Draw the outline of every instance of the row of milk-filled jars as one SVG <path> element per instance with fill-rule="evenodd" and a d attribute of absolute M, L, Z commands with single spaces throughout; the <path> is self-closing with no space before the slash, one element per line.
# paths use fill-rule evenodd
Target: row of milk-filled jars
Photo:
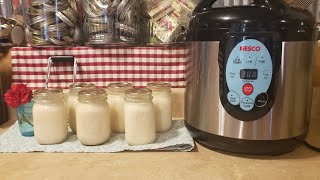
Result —
<path fill-rule="evenodd" d="M 63 142 L 67 137 L 67 119 L 73 132 L 77 133 L 77 136 L 80 142 L 85 145 L 97 145 L 105 143 L 109 139 L 111 131 L 117 133 L 125 133 L 125 140 L 130 145 L 139 145 L 151 143 L 156 140 L 156 132 L 165 132 L 169 130 L 172 124 L 171 101 L 171 86 L 167 83 L 149 83 L 147 88 L 133 88 L 131 84 L 127 83 L 117 83 L 109 84 L 107 91 L 95 88 L 94 84 L 86 83 L 75 83 L 70 86 L 69 96 L 66 104 L 63 93 L 61 89 L 43 89 L 39 90 L 34 93 L 35 104 L 33 108 L 34 130 L 35 136 L 39 144 L 55 144 Z"/>

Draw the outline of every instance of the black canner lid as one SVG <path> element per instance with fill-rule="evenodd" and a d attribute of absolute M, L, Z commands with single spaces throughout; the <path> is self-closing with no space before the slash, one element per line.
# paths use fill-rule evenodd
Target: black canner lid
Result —
<path fill-rule="evenodd" d="M 278 32 L 282 41 L 312 41 L 317 39 L 315 19 L 312 14 L 305 10 L 290 7 L 280 1 L 279 5 L 276 9 L 259 4 L 253 4 L 250 6 L 239 6 L 215 8 L 196 8 L 193 16 L 190 22 L 187 39 L 190 41 L 218 41 L 228 32 L 234 33 L 269 32 Z"/>

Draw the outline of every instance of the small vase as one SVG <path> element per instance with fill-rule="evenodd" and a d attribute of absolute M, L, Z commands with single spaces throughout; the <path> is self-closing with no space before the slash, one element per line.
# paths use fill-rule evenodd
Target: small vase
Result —
<path fill-rule="evenodd" d="M 34 130 L 33 123 L 32 110 L 34 102 L 32 101 L 23 105 L 20 105 L 17 109 L 17 117 L 19 125 L 20 133 L 21 131 L 22 136 L 28 136 L 26 137 L 34 136 Z"/>

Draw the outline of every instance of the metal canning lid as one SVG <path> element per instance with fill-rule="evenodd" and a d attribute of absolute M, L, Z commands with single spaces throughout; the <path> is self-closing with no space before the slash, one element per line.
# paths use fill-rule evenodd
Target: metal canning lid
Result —
<path fill-rule="evenodd" d="M 88 90 L 83 90 L 78 93 L 79 95 L 84 96 L 100 95 L 102 95 L 106 94 L 106 91 L 102 89 L 86 89 Z"/>
<path fill-rule="evenodd" d="M 54 44 L 60 46 L 64 46 L 68 44 L 64 41 L 61 41 L 57 39 L 53 38 L 49 38 L 49 41 Z"/>
<path fill-rule="evenodd" d="M 0 30 L 0 38 L 7 38 L 10 34 L 10 29 L 4 28 L 1 27 Z"/>
<path fill-rule="evenodd" d="M 169 83 L 164 83 L 156 82 L 152 82 L 154 83 L 149 83 L 147 84 L 147 88 L 151 89 L 154 92 L 170 92 L 171 90 L 171 84 Z"/>
<path fill-rule="evenodd" d="M 82 82 L 78 83 L 74 83 L 69 86 L 70 89 L 76 89 L 91 88 L 95 88 L 95 85 L 91 83 L 87 83 Z"/>
<path fill-rule="evenodd" d="M 59 95 L 63 95 L 63 90 L 60 88 L 49 88 L 47 89 L 40 89 L 35 91 L 34 93 L 34 97 L 37 98 L 47 97 L 52 95 L 56 96 Z"/>
<path fill-rule="evenodd" d="M 5 24 L 7 24 L 7 19 L 3 17 L 0 17 L 0 25 Z"/>
<path fill-rule="evenodd" d="M 68 36 L 63 36 L 62 39 L 68 43 L 71 44 L 75 42 L 76 41 L 72 38 Z"/>
<path fill-rule="evenodd" d="M 24 28 L 22 26 L 18 25 L 17 25 L 14 27 L 13 28 L 11 32 L 11 40 L 13 44 L 14 42 L 14 44 L 19 46 L 22 45 L 25 40 Z"/>
<path fill-rule="evenodd" d="M 112 83 L 108 85 L 108 90 L 107 90 L 109 94 L 124 94 L 126 90 L 134 88 L 133 87 L 131 83 Z"/>
<path fill-rule="evenodd" d="M 92 89 L 96 88 L 94 84 L 90 83 L 85 83 L 82 82 L 78 83 L 74 83 L 69 86 L 70 91 L 70 95 L 71 94 L 77 95 L 79 91 L 88 89 Z"/>
<path fill-rule="evenodd" d="M 150 100 L 152 100 L 153 96 L 152 95 L 152 90 L 147 88 L 131 88 L 133 89 L 126 90 L 125 93 L 125 99 L 126 101 L 135 102 L 144 102 Z"/>
<path fill-rule="evenodd" d="M 85 83 L 81 82 L 79 83 L 74 83 L 69 86 L 70 89 L 77 88 L 79 89 L 84 88 L 95 87 L 95 85 L 91 83 Z"/>
<path fill-rule="evenodd" d="M 8 18 L 7 21 L 7 23 L 13 26 L 16 26 L 21 24 L 14 19 L 10 18 Z"/>
<path fill-rule="evenodd" d="M 75 24 L 68 18 L 69 17 L 63 14 L 63 13 L 59 11 L 59 12 L 56 13 L 56 16 L 59 18 L 66 24 L 70 27 L 75 27 Z"/>
<path fill-rule="evenodd" d="M 59 1 L 56 3 L 42 3 L 43 9 L 50 12 L 56 12 L 57 8 L 60 11 L 68 8 L 69 6 L 69 4 L 67 0 L 65 1 Z"/>
<path fill-rule="evenodd" d="M 73 9 L 69 7 L 69 8 L 66 9 L 61 12 L 68 17 L 69 17 L 69 18 L 73 23 L 77 22 L 77 14 L 76 16 L 77 13 L 73 10 L 75 9 Z"/>
<path fill-rule="evenodd" d="M 143 94 L 151 94 L 152 92 L 152 90 L 147 88 L 133 88 L 128 90 L 124 93 L 129 94 L 138 94 L 136 95 Z"/>
<path fill-rule="evenodd" d="M 87 90 L 82 90 L 78 92 L 79 100 L 81 102 L 90 102 L 106 99 L 107 95 L 106 91 L 102 89 L 85 89 Z"/>

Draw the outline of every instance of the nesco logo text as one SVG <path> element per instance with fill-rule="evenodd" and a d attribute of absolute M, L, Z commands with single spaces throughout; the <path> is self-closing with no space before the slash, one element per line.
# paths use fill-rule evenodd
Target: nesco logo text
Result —
<path fill-rule="evenodd" d="M 240 51 L 260 51 L 261 49 L 261 47 L 259 46 L 240 46 Z"/>

